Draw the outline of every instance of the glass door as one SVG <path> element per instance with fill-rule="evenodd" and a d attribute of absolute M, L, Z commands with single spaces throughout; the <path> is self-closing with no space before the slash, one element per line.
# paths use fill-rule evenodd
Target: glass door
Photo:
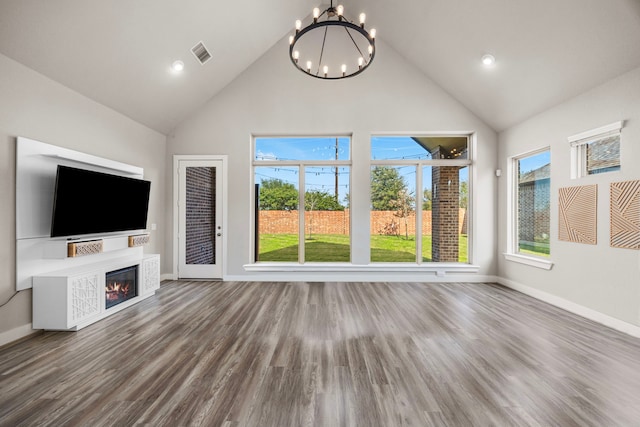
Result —
<path fill-rule="evenodd" d="M 178 243 L 179 247 L 178 278 L 196 278 L 209 279 L 222 278 L 222 208 L 221 204 L 222 196 L 222 160 L 180 160 L 178 169 L 179 191 L 179 226 Z"/>

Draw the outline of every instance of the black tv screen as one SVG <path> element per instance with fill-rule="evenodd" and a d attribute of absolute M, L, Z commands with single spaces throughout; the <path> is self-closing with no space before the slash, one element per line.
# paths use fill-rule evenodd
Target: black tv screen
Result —
<path fill-rule="evenodd" d="M 58 165 L 55 187 L 51 233 L 51 237 L 76 236 L 81 235 L 145 229 L 147 220 L 150 185 L 149 181 Z"/>

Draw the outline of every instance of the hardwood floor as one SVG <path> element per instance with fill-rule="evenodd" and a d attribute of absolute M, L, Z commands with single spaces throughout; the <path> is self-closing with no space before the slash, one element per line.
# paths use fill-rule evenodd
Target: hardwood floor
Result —
<path fill-rule="evenodd" d="M 34 425 L 121 426 L 375 426 L 636 426 L 640 425 L 640 341 L 494 284 L 338 283 L 165 282 L 156 296 L 76 333 L 48 332 L 0 351 L 0 426 Z"/>

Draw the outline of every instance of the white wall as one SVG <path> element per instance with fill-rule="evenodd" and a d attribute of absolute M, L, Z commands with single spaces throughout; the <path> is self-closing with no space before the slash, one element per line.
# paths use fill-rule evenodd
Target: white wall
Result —
<path fill-rule="evenodd" d="M 376 60 L 365 73 L 354 78 L 337 81 L 325 81 L 311 78 L 296 70 L 288 60 L 288 42 L 284 38 L 196 113 L 179 125 L 168 139 L 168 168 L 173 154 L 213 154 L 229 156 L 229 196 L 226 264 L 228 277 L 252 277 L 242 266 L 251 261 L 251 135 L 307 135 L 352 133 L 352 225 L 353 245 L 358 259 L 368 246 L 369 140 L 372 132 L 399 132 L 472 131 L 477 133 L 476 190 L 474 263 L 481 265 L 479 275 L 495 275 L 497 182 L 495 175 L 497 152 L 495 132 L 381 41 L 377 41 Z M 167 213 L 171 216 L 171 182 L 167 191 Z M 166 254 L 172 254 L 172 239 L 167 239 Z M 265 273 L 259 273 L 259 278 L 273 278 Z M 292 278 L 301 276 L 290 274 L 277 276 Z M 316 277 L 328 279 L 331 275 L 324 274 Z M 337 274 L 342 281 L 349 275 Z"/>
<path fill-rule="evenodd" d="M 508 157 L 546 146 L 551 146 L 551 259 L 554 263 L 552 270 L 546 271 L 505 260 L 502 255 L 507 246 L 506 222 L 508 211 L 506 200 L 507 176 L 503 175 L 499 184 L 499 276 L 537 292 L 552 296 L 565 305 L 575 304 L 633 325 L 640 325 L 640 251 L 612 248 L 609 244 L 609 184 L 613 182 L 640 179 L 640 72 L 639 68 L 532 118 L 499 134 L 499 151 L 500 167 L 506 172 Z M 621 147 L 621 171 L 591 176 L 576 180 L 570 179 L 570 148 L 566 137 L 624 119 Z M 598 187 L 597 236 L 598 242 L 596 246 L 558 241 L 558 188 L 596 183 Z M 585 311 L 577 307 L 579 312 Z"/>
<path fill-rule="evenodd" d="M 166 137 L 39 74 L 0 54 L 0 141 L 0 303 L 4 302 L 15 292 L 15 159 L 16 137 L 21 136 L 142 167 L 145 171 L 145 178 L 152 181 L 152 190 L 150 198 L 149 223 L 158 224 L 158 232 L 152 232 L 151 244 L 144 249 L 148 253 L 160 253 L 164 262 L 165 235 L 161 228 L 166 227 L 165 214 L 165 167 Z M 14 340 L 31 333 L 31 290 L 21 292 L 5 306 L 0 308 L 0 345 Z"/>

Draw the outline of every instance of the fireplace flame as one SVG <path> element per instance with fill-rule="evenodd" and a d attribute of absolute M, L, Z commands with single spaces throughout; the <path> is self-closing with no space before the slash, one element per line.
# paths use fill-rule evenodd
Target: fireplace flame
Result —
<path fill-rule="evenodd" d="M 130 291 L 130 287 L 129 283 L 112 282 L 114 283 L 107 283 L 105 290 L 106 292 L 106 299 L 109 301 L 115 301 L 127 297 Z"/>

